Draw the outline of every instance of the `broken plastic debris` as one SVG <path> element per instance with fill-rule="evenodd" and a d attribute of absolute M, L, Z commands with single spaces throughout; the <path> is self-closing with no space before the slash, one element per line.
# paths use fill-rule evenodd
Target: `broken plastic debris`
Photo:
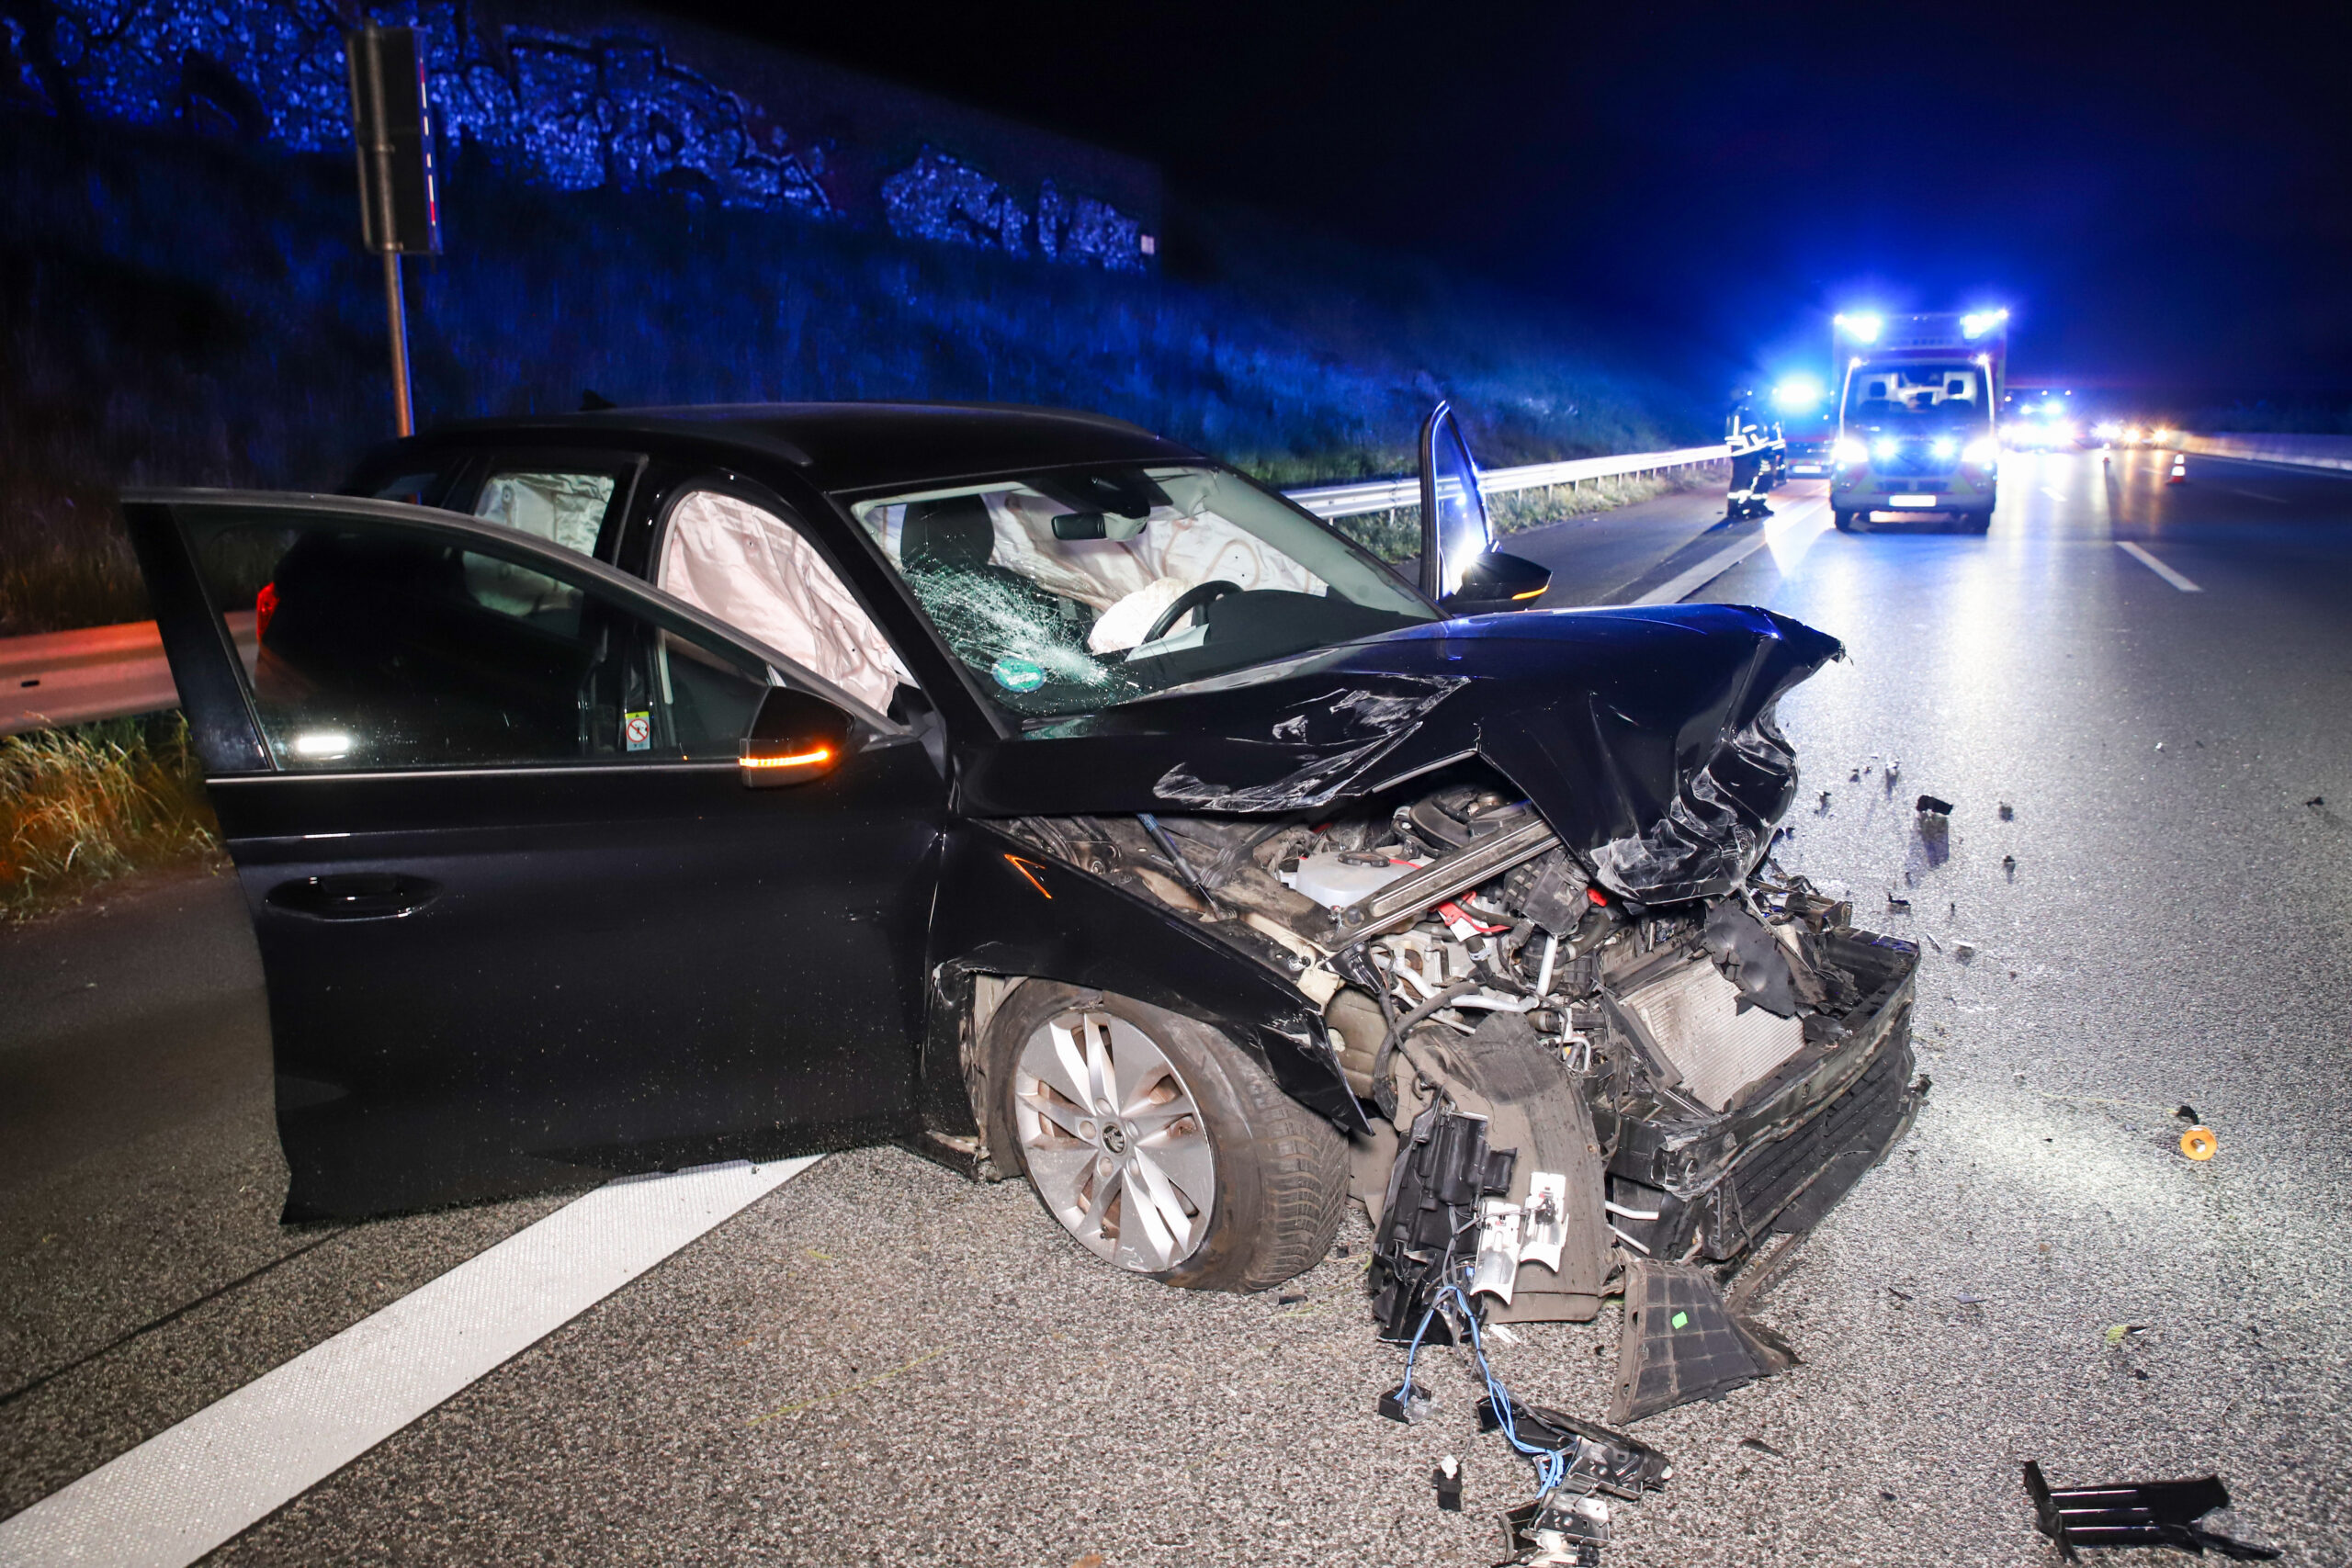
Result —
<path fill-rule="evenodd" d="M 1418 1388 L 1401 1384 L 1381 1395 L 1377 1404 L 1377 1413 L 1385 1417 L 1401 1424 L 1413 1425 L 1427 1419 L 1434 1405 L 1434 1397 Z"/>
<path fill-rule="evenodd" d="M 2232 1506 L 2228 1489 L 2213 1475 L 2186 1481 L 2128 1483 L 2092 1487 L 2053 1488 L 2048 1485 L 2037 1461 L 2029 1460 L 2022 1466 L 2024 1484 L 2036 1512 L 2036 1529 L 2055 1543 L 2065 1560 L 2077 1561 L 2077 1547 L 2167 1546 L 2200 1556 L 2208 1547 L 2225 1558 L 2242 1561 L 2274 1560 L 2279 1550 L 2242 1542 L 2203 1529 L 2195 1522 L 2210 1512 Z"/>
<path fill-rule="evenodd" d="M 2324 795 L 2315 795 L 2306 800 L 2303 804 L 2309 807 L 2320 807 L 2325 804 Z"/>
<path fill-rule="evenodd" d="M 2192 1105 L 2184 1103 L 2175 1110 L 2173 1114 L 2176 1118 L 2193 1123 L 2199 1122 L 2201 1119 Z"/>
<path fill-rule="evenodd" d="M 1954 944 L 1953 954 L 1960 962 L 1966 963 L 1975 955 L 1977 949 L 1972 944 L 1964 942 Z"/>
<path fill-rule="evenodd" d="M 1462 1468 L 1456 1457 L 1449 1454 L 1442 1457 L 1430 1477 L 1439 1508 L 1445 1511 L 1462 1512 Z"/>
<path fill-rule="evenodd" d="M 2013 874 L 2018 863 L 2013 854 L 2005 854 L 2001 863 L 2003 868 L 2006 872 Z"/>
<path fill-rule="evenodd" d="M 2007 802 L 1999 802 L 1997 807 L 1997 814 L 2000 820 L 2012 820 L 2014 817 L 2014 809 L 2011 804 Z"/>
<path fill-rule="evenodd" d="M 1749 1437 L 1741 1439 L 1739 1447 L 1755 1450 L 1775 1458 L 1786 1458 L 1784 1453 L 1758 1438 Z"/>
<path fill-rule="evenodd" d="M 2192 1126 L 2182 1134 L 2179 1145 L 2183 1154 L 2189 1159 L 2201 1162 L 2211 1160 L 2217 1151 L 2217 1140 L 2210 1128 L 2200 1124 Z"/>
<path fill-rule="evenodd" d="M 2105 1332 L 2105 1343 L 2110 1347 L 2120 1345 L 2129 1335 L 2144 1332 L 2146 1325 L 2135 1324 L 2115 1324 L 2108 1326 Z"/>
<path fill-rule="evenodd" d="M 1929 795 L 1924 794 L 1917 797 L 1916 810 L 1922 814 L 1948 816 L 1954 808 L 1951 803 Z"/>
<path fill-rule="evenodd" d="M 1911 908 L 1910 899 L 1897 897 L 1890 892 L 1887 896 L 1887 900 L 1890 910 L 1906 912 Z"/>

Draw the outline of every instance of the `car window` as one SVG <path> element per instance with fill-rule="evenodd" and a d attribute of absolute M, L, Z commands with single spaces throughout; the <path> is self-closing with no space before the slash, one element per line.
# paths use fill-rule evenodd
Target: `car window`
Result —
<path fill-rule="evenodd" d="M 1045 716 L 1099 708 L 1196 678 L 1436 618 L 1436 612 L 1379 562 L 1312 517 L 1225 469 L 1171 465 L 1049 470 L 1014 479 L 968 484 L 854 502 L 853 512 L 907 583 L 949 649 L 1001 703 L 1019 713 Z"/>
<path fill-rule="evenodd" d="M 293 771 L 434 768 L 595 761 L 732 760 L 768 680 L 764 665 L 687 626 L 663 624 L 602 584 L 576 582 L 530 561 L 423 531 L 339 517 L 289 521 L 280 514 L 207 516 L 189 525 L 201 573 L 224 614 L 252 613 L 256 637 L 241 646 L 260 725 L 278 767 Z"/>
<path fill-rule="evenodd" d="M 693 490 L 673 502 L 666 522 L 656 575 L 657 586 L 747 633 L 881 711 L 887 710 L 897 686 L 912 680 L 879 627 L 795 523 L 749 501 L 711 490 Z"/>
<path fill-rule="evenodd" d="M 474 514 L 585 555 L 594 556 L 618 480 L 613 473 L 494 468 L 483 484 L 473 509 Z"/>

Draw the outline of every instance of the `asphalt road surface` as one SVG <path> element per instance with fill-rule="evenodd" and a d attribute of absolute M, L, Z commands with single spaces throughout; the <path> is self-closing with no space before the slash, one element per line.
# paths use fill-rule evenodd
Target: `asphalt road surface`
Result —
<path fill-rule="evenodd" d="M 1988 537 L 1917 528 L 1841 536 L 1809 486 L 1782 491 L 1764 524 L 1708 532 L 1705 496 L 1658 502 L 1662 548 L 1591 570 L 1583 600 L 1692 597 L 1767 604 L 1841 636 L 1850 651 L 1783 705 L 1807 777 L 1782 864 L 1849 887 L 1868 923 L 1924 943 L 1917 1039 L 1935 1089 L 1916 1130 L 1805 1244 L 1763 1310 L 1804 1358 L 1790 1374 L 1640 1424 L 1677 1466 L 1664 1495 L 1619 1509 L 1610 1564 L 2046 1563 L 2017 1475 L 2035 1457 L 2059 1484 L 2220 1472 L 2238 1502 L 2214 1524 L 2315 1565 L 2352 1561 L 2352 1338 L 2346 1334 L 2352 1143 L 2346 1019 L 2352 988 L 2351 478 L 2203 458 L 2173 488 L 2152 454 L 2013 456 Z M 1472 1427 L 1473 1386 L 1440 1355 L 1438 1420 L 1408 1429 L 1374 1416 L 1399 1358 L 1374 1341 L 1361 1295 L 1363 1226 L 1284 1299 L 1185 1296 L 1094 1265 L 1015 1184 L 977 1188 L 894 1149 L 835 1155 L 799 1174 L 225 1544 L 216 1562 L 1378 1563 L 1487 1564 L 1501 1556 L 1494 1513 L 1526 1500 L 1529 1470 Z M 354 1227 L 281 1232 L 258 972 L 232 887 L 202 878 L 165 883 L 0 941 L 0 1517 L 25 1507 L 563 1206 L 560 1198 Z M 1594 1325 L 1526 1328 L 1496 1368 L 1522 1397 L 1597 1416 L 1614 1351 L 1614 1308 Z M 1466 1513 L 1438 1512 L 1426 1476 L 1441 1453 L 1464 1459 Z M 2216 1132 L 2217 1157 L 2193 1164 L 2178 1149 L 2185 1103 Z M 1923 791 L 1954 802 L 1947 834 L 1922 833 L 1910 804 Z M 1537 558 L 1571 550 L 1574 525 L 1519 538 Z"/>

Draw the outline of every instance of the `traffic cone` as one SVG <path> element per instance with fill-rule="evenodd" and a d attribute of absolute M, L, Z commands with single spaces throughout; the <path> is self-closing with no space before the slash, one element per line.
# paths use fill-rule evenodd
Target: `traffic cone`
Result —
<path fill-rule="evenodd" d="M 2165 483 L 2169 485 L 2185 483 L 2186 475 L 2185 463 L 2185 454 L 2176 453 L 2173 457 L 2171 468 Z"/>

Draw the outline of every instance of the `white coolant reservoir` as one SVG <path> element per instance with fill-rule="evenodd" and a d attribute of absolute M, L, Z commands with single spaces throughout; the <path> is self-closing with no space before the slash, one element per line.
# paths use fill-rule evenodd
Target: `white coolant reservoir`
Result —
<path fill-rule="evenodd" d="M 1299 858 L 1295 869 L 1280 873 L 1282 882 L 1319 905 L 1335 908 L 1350 908 L 1418 867 L 1419 863 L 1350 852 L 1322 852 Z"/>

